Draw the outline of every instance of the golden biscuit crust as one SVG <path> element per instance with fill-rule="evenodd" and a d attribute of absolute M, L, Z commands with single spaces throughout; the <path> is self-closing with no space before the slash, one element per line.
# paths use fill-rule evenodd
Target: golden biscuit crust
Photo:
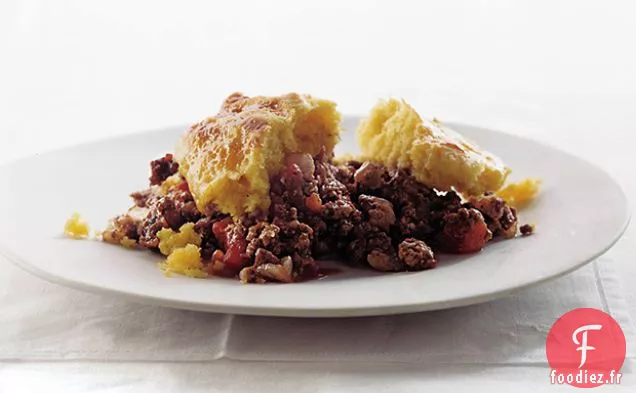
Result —
<path fill-rule="evenodd" d="M 469 142 L 461 136 L 435 119 L 431 121 L 421 118 L 417 112 L 403 100 L 390 99 L 378 103 L 367 118 L 361 122 L 357 134 L 362 153 L 365 157 L 389 167 L 409 168 L 418 181 L 443 191 L 453 188 L 467 195 L 479 195 L 485 192 L 498 190 L 503 184 L 510 171 L 499 158 Z"/>
<path fill-rule="evenodd" d="M 218 114 L 193 125 L 181 139 L 175 151 L 175 158 L 179 164 L 179 171 L 186 179 L 199 210 L 206 213 L 216 210 L 236 216 L 259 209 L 266 209 L 269 205 L 269 178 L 279 172 L 283 166 L 287 155 L 295 153 L 305 153 L 315 156 L 323 150 L 330 154 L 339 139 L 340 127 L 340 115 L 336 110 L 333 102 L 293 93 L 275 97 L 248 97 L 240 93 L 234 93 L 225 100 Z"/>

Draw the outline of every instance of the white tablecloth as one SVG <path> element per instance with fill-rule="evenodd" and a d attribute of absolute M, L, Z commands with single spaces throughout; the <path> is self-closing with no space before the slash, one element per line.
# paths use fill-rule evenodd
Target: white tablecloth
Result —
<path fill-rule="evenodd" d="M 378 2 L 225 2 L 216 4 L 144 2 L 6 1 L 0 7 L 0 163 L 63 145 L 171 124 L 189 123 L 215 111 L 223 97 L 237 89 L 249 94 L 275 94 L 288 91 L 309 92 L 336 100 L 344 113 L 365 113 L 378 97 L 403 96 L 427 115 L 501 129 L 547 142 L 584 157 L 606 169 L 621 182 L 631 202 L 636 198 L 634 143 L 636 89 L 633 8 L 628 2 L 446 2 L 439 4 L 406 1 Z M 430 388 L 454 391 L 551 390 L 544 353 L 545 334 L 556 318 L 573 307 L 596 307 L 610 312 L 624 326 L 630 357 L 624 367 L 623 389 L 636 386 L 634 373 L 636 297 L 633 232 L 630 228 L 622 240 L 597 262 L 564 278 L 501 300 L 467 308 L 401 316 L 339 320 L 298 320 L 224 316 L 158 308 L 86 294 L 46 283 L 0 260 L 0 392 L 177 391 L 418 391 Z"/>
<path fill-rule="evenodd" d="M 268 318 L 204 313 L 141 305 L 84 293 L 42 282 L 11 266 L 3 264 L 0 284 L 4 289 L 0 301 L 0 320 L 4 321 L 0 341 L 0 359 L 27 361 L 65 360 L 94 361 L 210 362 L 220 359 L 243 361 L 320 362 L 397 362 L 401 363 L 498 365 L 545 364 L 545 337 L 555 320 L 569 310 L 581 307 L 594 307 L 612 314 L 622 326 L 630 344 L 630 357 L 636 338 L 611 261 L 601 257 L 596 263 L 559 280 L 486 304 L 456 309 L 396 316 L 337 319 Z"/>

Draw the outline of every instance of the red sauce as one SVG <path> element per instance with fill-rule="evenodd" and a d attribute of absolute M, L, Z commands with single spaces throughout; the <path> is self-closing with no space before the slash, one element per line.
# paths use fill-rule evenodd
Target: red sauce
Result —
<path fill-rule="evenodd" d="M 318 278 L 322 278 L 324 277 L 333 275 L 338 274 L 343 272 L 343 270 L 339 268 L 319 268 L 318 274 Z"/>
<path fill-rule="evenodd" d="M 328 276 L 332 276 L 343 272 L 344 271 L 338 268 L 327 268 L 321 267 L 321 269 L 320 267 L 315 275 L 307 275 L 299 278 L 296 282 L 304 282 L 322 279 L 328 277 Z"/>

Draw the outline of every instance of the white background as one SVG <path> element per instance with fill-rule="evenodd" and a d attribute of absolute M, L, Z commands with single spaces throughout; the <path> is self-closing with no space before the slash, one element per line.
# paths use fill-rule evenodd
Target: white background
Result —
<path fill-rule="evenodd" d="M 250 94 L 278 94 L 291 91 L 305 92 L 337 101 L 344 113 L 365 113 L 378 98 L 392 95 L 406 98 L 424 115 L 490 127 L 532 137 L 578 154 L 606 169 L 621 182 L 632 203 L 636 194 L 634 145 L 636 128 L 636 4 L 628 1 L 444 1 L 228 1 L 210 2 L 110 1 L 5 1 L 0 2 L 0 163 L 79 142 L 171 125 L 192 123 L 216 111 L 222 99 L 234 90 Z M 636 315 L 636 273 L 632 230 L 610 252 L 620 272 L 633 320 Z M 84 370 L 78 372 L 89 387 L 92 379 Z M 10 375 L 23 379 L 23 368 Z"/>

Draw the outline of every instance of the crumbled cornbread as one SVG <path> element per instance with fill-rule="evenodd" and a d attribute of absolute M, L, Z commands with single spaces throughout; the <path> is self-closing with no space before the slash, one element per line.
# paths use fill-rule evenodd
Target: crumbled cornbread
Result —
<path fill-rule="evenodd" d="M 89 233 L 89 226 L 81 217 L 78 213 L 73 213 L 71 217 L 66 221 L 64 228 L 64 233 L 68 236 L 75 239 L 79 239 L 86 238 Z"/>
<path fill-rule="evenodd" d="M 497 195 L 503 199 L 509 204 L 517 208 L 522 208 L 532 201 L 538 193 L 541 182 L 539 179 L 528 178 L 518 182 L 509 184 L 497 192 Z"/>
<path fill-rule="evenodd" d="M 470 143 L 460 135 L 435 119 L 431 121 L 421 118 L 416 111 L 403 100 L 390 99 L 386 101 L 380 101 L 372 110 L 369 116 L 361 123 L 357 134 L 362 153 L 372 160 L 389 167 L 410 169 L 412 174 L 418 181 L 443 191 L 448 191 L 452 187 L 466 195 L 480 195 L 488 191 L 496 191 L 502 186 L 510 171 L 498 158 Z"/>
<path fill-rule="evenodd" d="M 165 262 L 159 263 L 159 267 L 167 277 L 174 273 L 181 274 L 190 277 L 202 278 L 208 275 L 202 270 L 203 264 L 201 261 L 200 248 L 193 244 L 189 244 L 184 247 L 175 249 L 168 256 Z"/>
<path fill-rule="evenodd" d="M 236 92 L 227 98 L 218 114 L 196 124 L 186 133 L 177 146 L 174 155 L 179 165 L 179 172 L 185 177 L 200 212 L 208 212 L 212 208 L 236 217 L 259 208 L 266 210 L 271 202 L 269 197 L 270 177 L 282 169 L 287 155 L 295 153 L 305 153 L 315 156 L 324 151 L 328 156 L 339 139 L 340 127 L 340 115 L 336 110 L 333 102 L 293 93 L 277 97 L 248 97 Z"/>
<path fill-rule="evenodd" d="M 189 244 L 200 246 L 201 244 L 201 235 L 194 230 L 194 223 L 190 222 L 185 224 L 180 227 L 179 232 L 175 232 L 171 229 L 167 228 L 161 229 L 157 234 L 159 241 L 159 250 L 164 255 L 170 255 L 175 249 L 182 248 Z"/>
<path fill-rule="evenodd" d="M 120 244 L 123 246 L 129 248 L 135 248 L 137 244 L 137 242 L 133 239 L 131 239 L 129 238 L 125 236 L 121 239 Z"/>

